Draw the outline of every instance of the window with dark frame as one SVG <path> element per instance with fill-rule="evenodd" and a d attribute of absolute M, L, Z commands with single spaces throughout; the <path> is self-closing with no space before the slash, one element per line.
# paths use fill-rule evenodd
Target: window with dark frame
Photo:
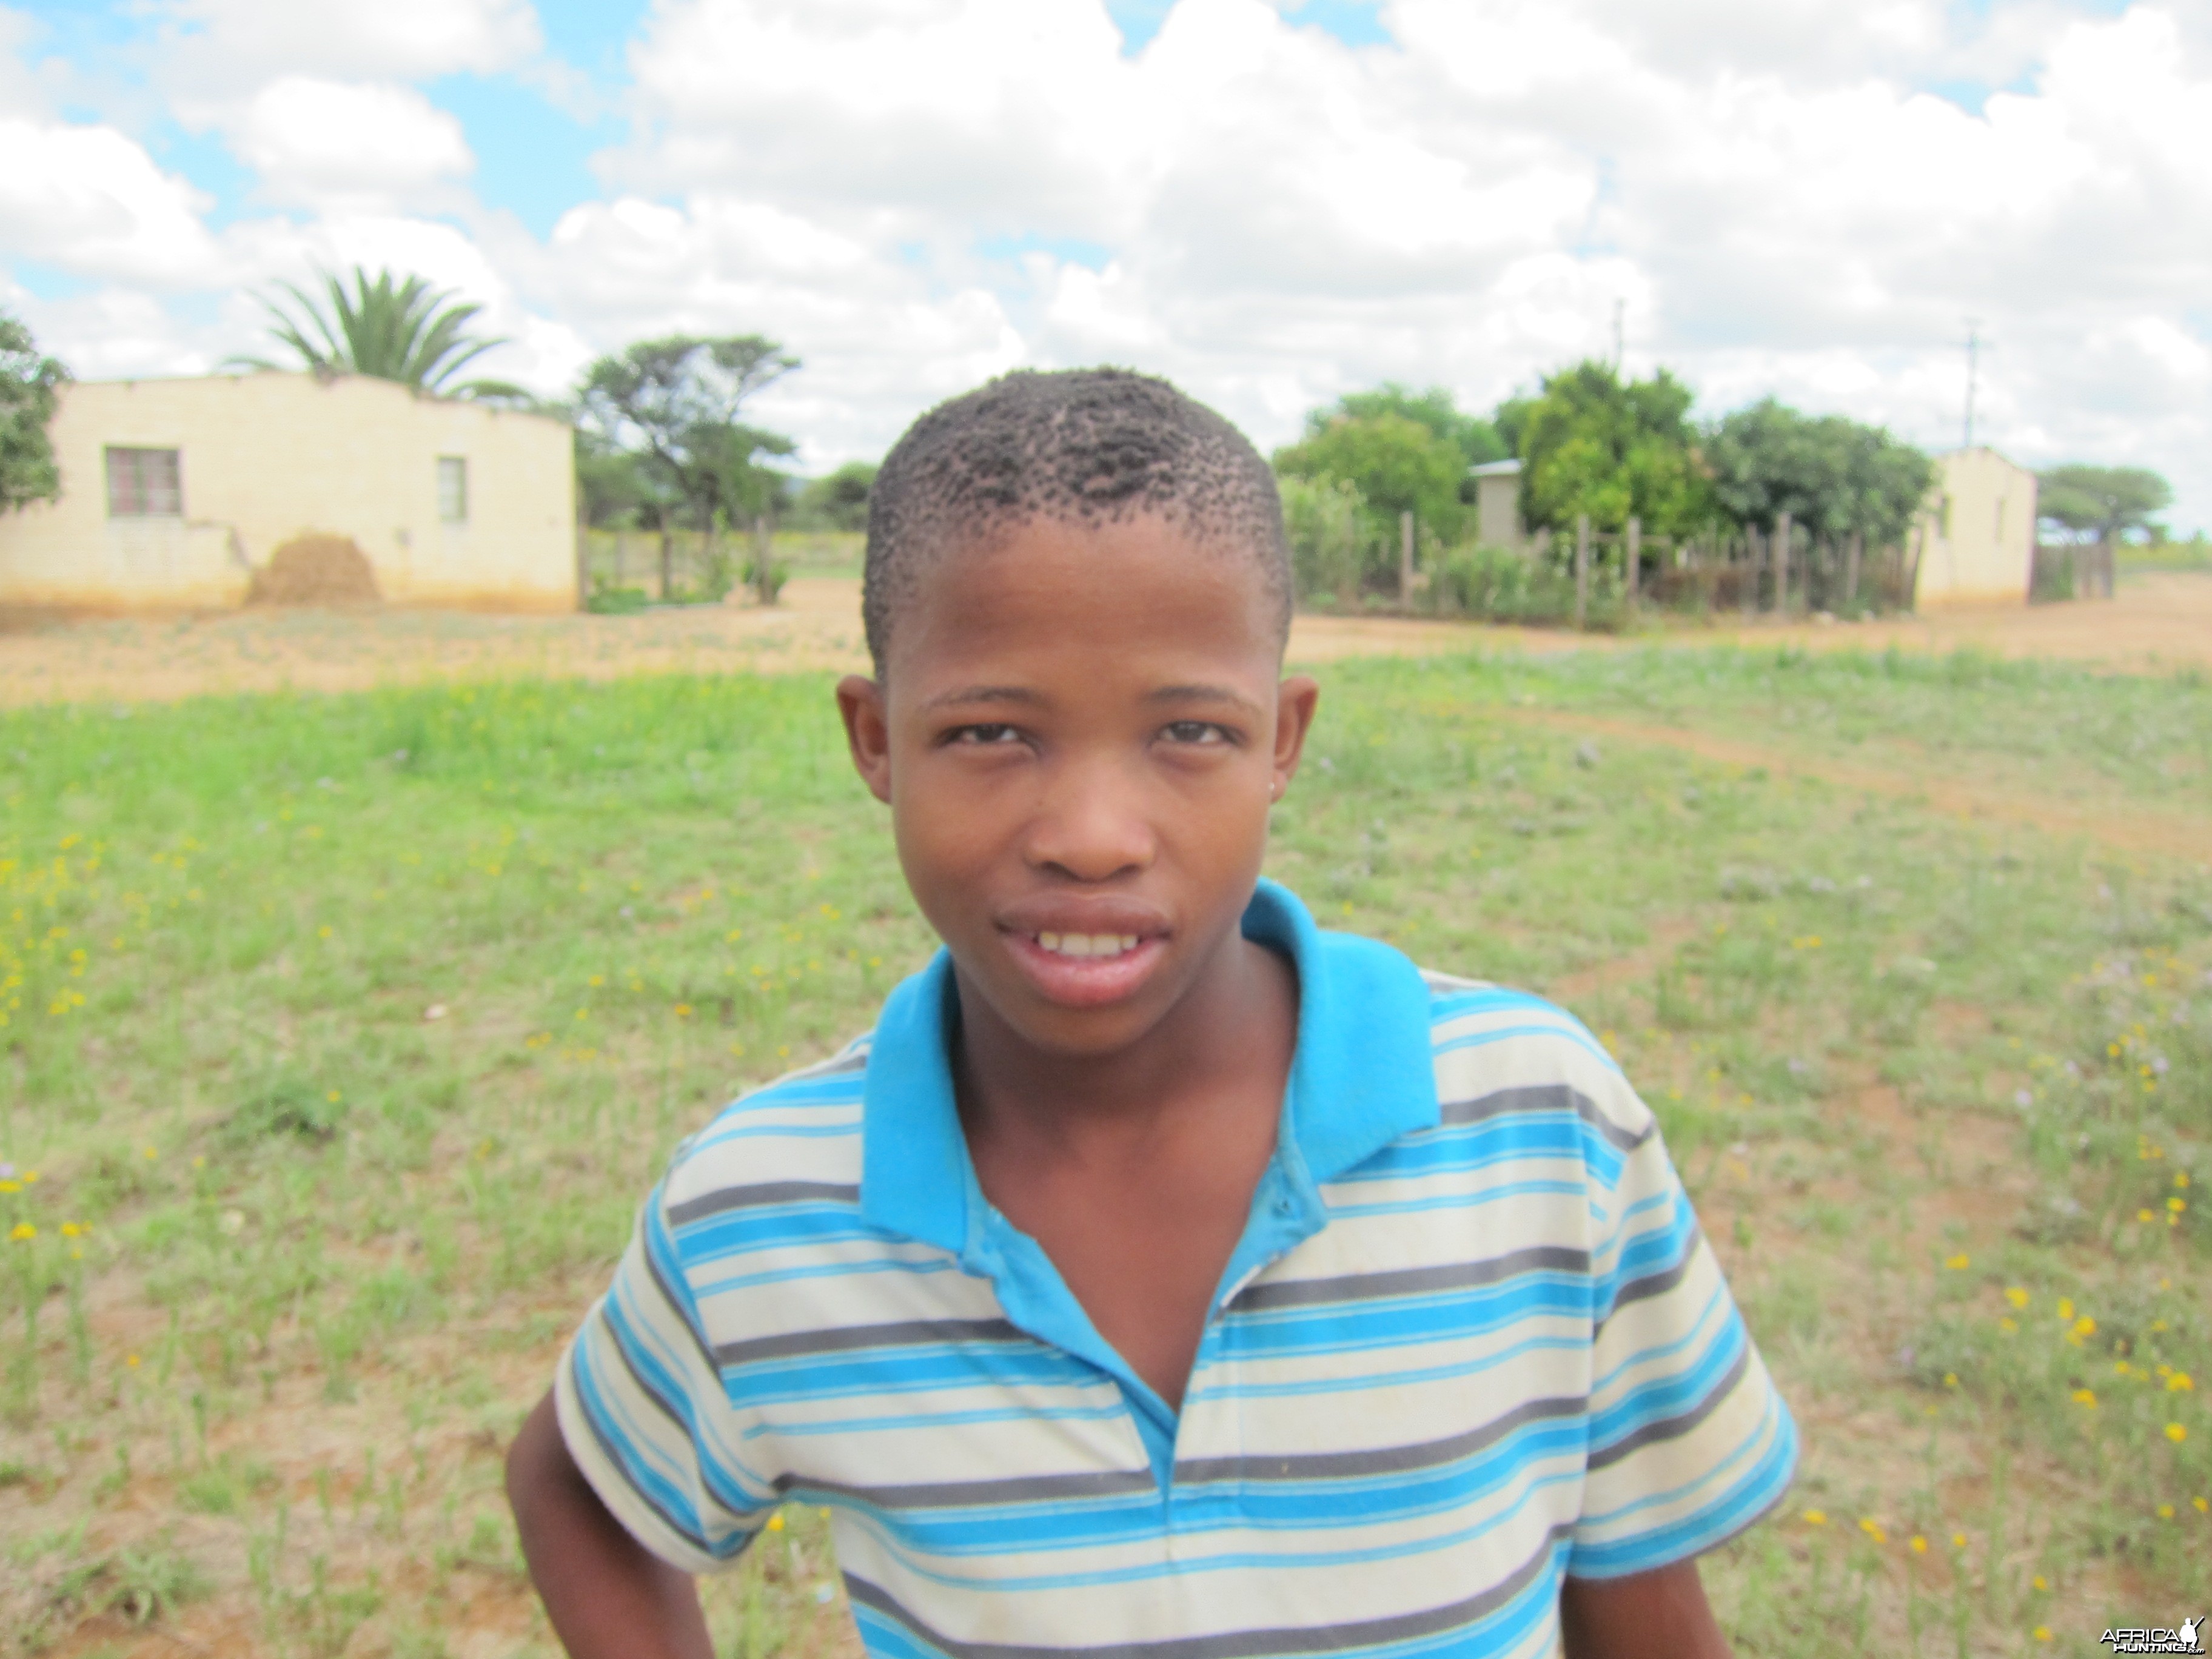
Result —
<path fill-rule="evenodd" d="M 437 459 L 438 508 L 441 520 L 447 523 L 465 523 L 468 518 L 467 463 L 465 457 L 443 456 Z"/>
<path fill-rule="evenodd" d="M 179 451 L 173 449 L 109 447 L 105 452 L 109 516 L 116 518 L 181 517 Z"/>

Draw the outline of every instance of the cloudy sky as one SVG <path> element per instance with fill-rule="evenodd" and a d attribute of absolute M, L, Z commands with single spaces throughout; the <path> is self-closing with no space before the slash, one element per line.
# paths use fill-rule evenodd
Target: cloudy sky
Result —
<path fill-rule="evenodd" d="M 1880 422 L 1933 448 L 1960 441 L 1970 322 L 1984 339 L 1977 434 L 2030 465 L 2070 458 L 2157 466 L 2177 485 L 2179 528 L 2212 520 L 2212 0 L 40 0 L 0 9 L 0 295 L 81 378 L 198 372 L 262 343 L 255 288 L 354 262 L 418 270 L 482 301 L 509 344 L 483 370 L 556 392 L 594 355 L 657 331 L 765 331 L 805 361 L 757 413 L 799 437 L 810 467 L 879 452 L 920 409 L 1006 367 L 1115 362 L 1169 374 L 1273 444 L 1315 404 L 1385 379 L 1442 385 L 1480 408 L 1579 356 L 1611 353 L 1618 307 L 1631 370 L 1669 365 L 1715 413 L 1765 394 Z"/>

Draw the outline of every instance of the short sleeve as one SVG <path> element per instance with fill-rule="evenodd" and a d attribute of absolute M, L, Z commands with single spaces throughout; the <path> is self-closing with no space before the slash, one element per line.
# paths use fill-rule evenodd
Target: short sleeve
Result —
<path fill-rule="evenodd" d="M 671 1564 L 696 1575 L 715 1571 L 734 1559 L 781 1499 L 770 1480 L 740 1461 L 745 1427 L 733 1410 L 665 1218 L 664 1187 L 649 1197 L 610 1287 L 585 1320 L 557 1369 L 555 1387 L 559 1424 L 569 1454 L 602 1501 L 644 1547 Z"/>
<path fill-rule="evenodd" d="M 1666 1566 L 1709 1550 L 1749 1526 L 1784 1496 L 1794 1472 L 1798 1448 L 1795 1426 L 1750 1337 L 1650 1114 L 1622 1084 L 1632 1127 L 1620 1127 L 1608 1112 L 1603 1156 L 1593 1160 L 1592 1362 L 1583 1503 L 1566 1571 L 1577 1577 L 1615 1577 Z"/>

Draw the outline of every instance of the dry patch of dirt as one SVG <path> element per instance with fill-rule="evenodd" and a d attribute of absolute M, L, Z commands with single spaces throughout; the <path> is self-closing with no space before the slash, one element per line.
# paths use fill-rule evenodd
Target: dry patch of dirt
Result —
<path fill-rule="evenodd" d="M 253 572 L 246 598 L 246 605 L 317 607 L 374 604 L 380 599 L 370 562 L 353 538 L 328 533 L 313 532 L 294 538 L 276 549 L 265 566 Z"/>
<path fill-rule="evenodd" d="M 866 669 L 856 580 L 804 574 L 787 582 L 781 605 L 764 610 L 739 595 L 723 605 L 651 611 L 636 616 L 508 616 L 386 609 L 353 611 L 262 608 L 217 615 L 60 622 L 24 616 L 0 617 L 0 706 L 61 701 L 167 701 L 199 694 L 291 689 L 333 691 L 432 680 L 538 673 L 601 679 L 653 672 Z M 1765 623 L 1667 630 L 1641 638 L 1662 643 L 1908 649 L 1941 653 L 1968 647 L 2003 655 L 2063 658 L 2129 672 L 2212 662 L 2212 576 L 2165 573 L 2129 580 L 2113 601 L 1942 612 L 1862 624 Z M 1559 631 L 1387 617 L 1301 616 L 1293 625 L 1290 660 L 1306 665 L 1362 655 L 1617 649 L 1621 641 Z"/>

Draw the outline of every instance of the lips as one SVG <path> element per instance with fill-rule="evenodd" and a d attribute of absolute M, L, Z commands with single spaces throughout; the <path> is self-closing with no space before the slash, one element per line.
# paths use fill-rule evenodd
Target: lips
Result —
<path fill-rule="evenodd" d="M 1119 1001 L 1135 993 L 1164 957 L 1170 930 L 1166 915 L 1150 905 L 1117 896 L 1079 902 L 1056 896 L 1013 904 L 996 918 L 1000 936 L 1033 989 L 1046 1000 L 1068 1007 L 1097 1007 Z"/>

